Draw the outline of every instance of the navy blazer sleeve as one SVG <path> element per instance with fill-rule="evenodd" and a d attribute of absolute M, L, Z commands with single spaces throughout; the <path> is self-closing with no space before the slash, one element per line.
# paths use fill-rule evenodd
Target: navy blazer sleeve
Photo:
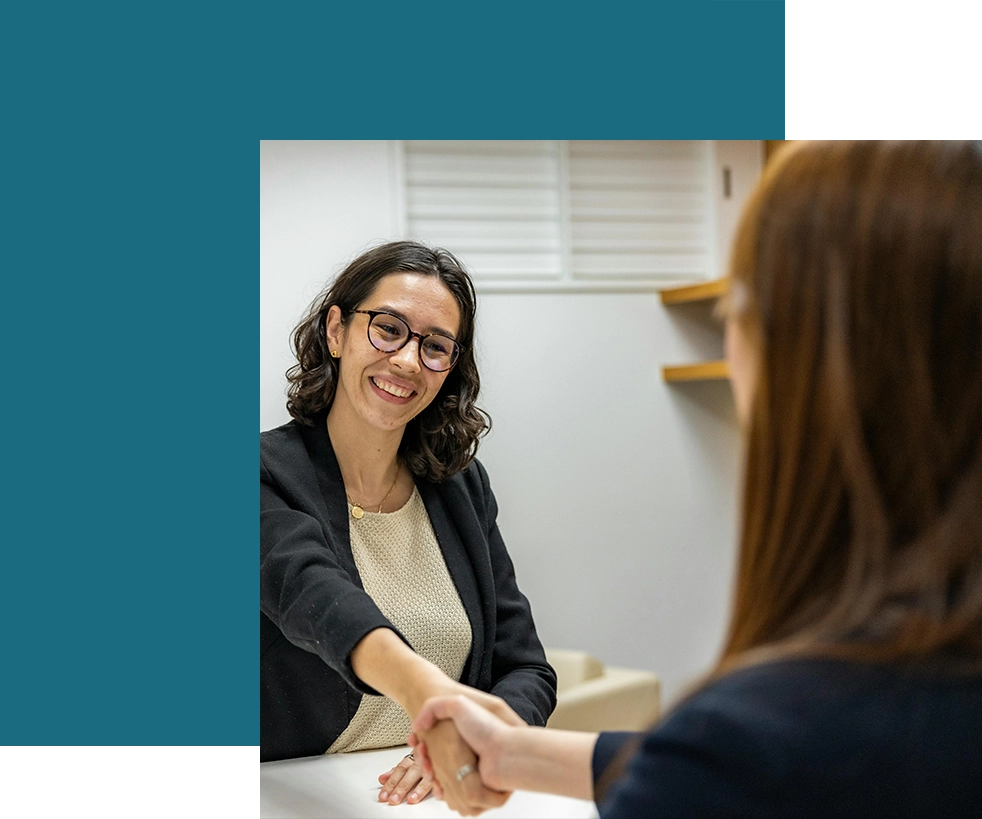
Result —
<path fill-rule="evenodd" d="M 626 767 L 626 772 L 599 801 L 601 817 L 752 817 L 756 819 L 851 817 L 855 816 L 918 819 L 927 816 L 977 818 L 982 800 L 982 758 L 977 737 L 982 736 L 982 676 L 951 663 L 950 658 L 932 658 L 931 662 L 882 664 L 799 658 L 746 667 L 717 679 L 682 703 L 661 725 L 647 734 Z M 595 772 L 620 740 L 602 733 L 594 753 Z"/>
<path fill-rule="evenodd" d="M 682 709 L 662 727 L 644 736 L 638 749 L 626 766 L 626 773 L 609 788 L 598 804 L 601 817 L 663 816 L 668 817 L 720 817 L 757 816 L 767 802 L 758 789 L 766 790 L 773 780 L 781 777 L 780 755 L 742 722 L 723 713 L 697 705 Z M 601 733 L 594 756 L 595 783 L 599 757 L 611 760 L 620 746 L 620 738 Z"/>

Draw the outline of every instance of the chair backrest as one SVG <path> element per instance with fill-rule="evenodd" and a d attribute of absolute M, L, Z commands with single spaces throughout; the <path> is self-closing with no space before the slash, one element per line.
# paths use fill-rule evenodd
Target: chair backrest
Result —
<path fill-rule="evenodd" d="M 548 727 L 584 731 L 599 731 L 612 730 L 635 731 L 647 730 L 658 717 L 660 709 L 660 680 L 653 671 L 607 665 L 584 651 L 565 649 L 546 648 L 546 657 L 557 673 L 557 705 L 547 723 Z"/>
<path fill-rule="evenodd" d="M 547 659 L 557 673 L 557 692 L 561 692 L 573 686 L 591 679 L 596 679 L 603 675 L 605 668 L 602 662 L 584 651 L 565 649 L 545 648 Z"/>

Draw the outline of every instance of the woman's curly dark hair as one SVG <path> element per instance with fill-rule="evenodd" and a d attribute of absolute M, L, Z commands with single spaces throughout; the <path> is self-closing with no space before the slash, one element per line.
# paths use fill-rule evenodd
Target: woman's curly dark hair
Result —
<path fill-rule="evenodd" d="M 292 345 L 298 362 L 287 370 L 288 388 L 287 410 L 298 423 L 312 426 L 325 416 L 333 403 L 339 372 L 339 360 L 331 357 L 326 338 L 326 323 L 329 309 L 336 304 L 342 312 L 342 324 L 347 325 L 352 315 L 372 293 L 381 279 L 393 273 L 411 272 L 438 277 L 453 296 L 460 310 L 460 326 L 456 338 L 463 350 L 433 402 L 407 425 L 400 447 L 400 455 L 409 470 L 416 476 L 432 481 L 442 481 L 466 468 L 475 457 L 479 440 L 491 427 L 491 418 L 476 406 L 480 382 L 473 349 L 476 297 L 472 281 L 460 262 L 450 252 L 411 241 L 397 241 L 376 246 L 354 259 L 312 303 L 293 332 Z"/>

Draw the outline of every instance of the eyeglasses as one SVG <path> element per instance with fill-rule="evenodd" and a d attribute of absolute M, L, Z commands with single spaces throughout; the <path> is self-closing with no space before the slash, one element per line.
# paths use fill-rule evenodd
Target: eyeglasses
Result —
<path fill-rule="evenodd" d="M 435 372 L 444 372 L 452 368 L 464 348 L 453 338 L 439 333 L 421 334 L 414 332 L 404 320 L 392 314 L 383 311 L 353 310 L 352 312 L 370 316 L 368 327 L 368 338 L 373 347 L 381 352 L 390 353 L 400 350 L 413 338 L 418 339 L 418 354 L 423 365 Z"/>

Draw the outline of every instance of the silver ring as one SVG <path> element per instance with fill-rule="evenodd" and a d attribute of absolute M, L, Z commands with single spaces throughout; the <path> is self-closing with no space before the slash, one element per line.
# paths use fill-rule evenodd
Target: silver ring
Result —
<path fill-rule="evenodd" d="M 456 778 L 458 782 L 462 782 L 465 777 L 477 771 L 477 768 L 470 764 L 465 764 L 458 769 L 456 773 Z"/>
<path fill-rule="evenodd" d="M 415 761 L 414 758 L 413 752 L 411 752 L 405 756 L 405 758 L 410 760 Z"/>

